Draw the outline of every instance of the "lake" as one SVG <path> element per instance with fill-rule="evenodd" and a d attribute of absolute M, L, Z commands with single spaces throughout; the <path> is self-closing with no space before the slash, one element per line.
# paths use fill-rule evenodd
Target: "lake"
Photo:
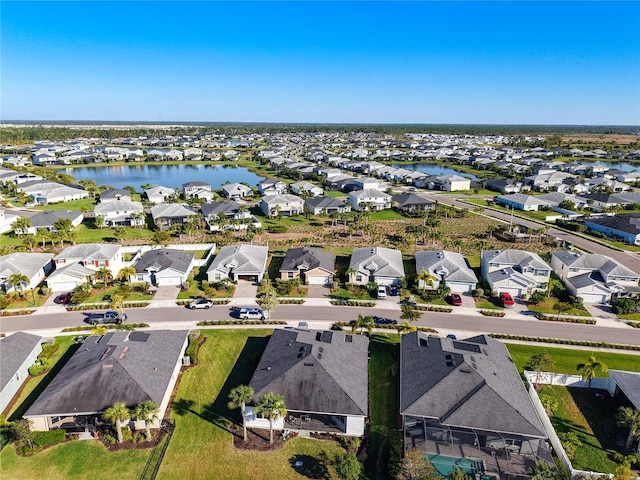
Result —
<path fill-rule="evenodd" d="M 228 181 L 232 183 L 245 182 L 253 188 L 264 179 L 246 168 L 223 165 L 196 165 L 190 164 L 186 165 L 128 165 L 84 167 L 62 169 L 61 171 L 74 177 L 77 181 L 85 179 L 94 181 L 99 185 L 106 185 L 121 189 L 126 186 L 131 186 L 140 191 L 142 184 L 152 184 L 175 188 L 181 188 L 184 183 L 197 180 L 210 184 L 214 190 L 220 189 L 222 184 Z"/>
<path fill-rule="evenodd" d="M 394 168 L 403 168 L 408 170 L 412 170 L 431 175 L 440 175 L 455 174 L 475 181 L 479 178 L 472 174 L 463 172 L 459 172 L 451 168 L 431 164 L 415 163 L 411 164 L 392 164 L 391 166 Z"/>

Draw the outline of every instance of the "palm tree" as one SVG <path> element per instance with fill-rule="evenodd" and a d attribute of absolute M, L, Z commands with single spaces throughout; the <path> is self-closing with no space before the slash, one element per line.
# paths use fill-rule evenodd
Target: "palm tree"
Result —
<path fill-rule="evenodd" d="M 24 234 L 28 234 L 27 229 L 32 226 L 31 218 L 27 217 L 19 217 L 10 225 L 16 235 Z"/>
<path fill-rule="evenodd" d="M 423 269 L 417 276 L 417 278 L 420 282 L 420 280 L 424 282 L 424 286 L 421 288 L 426 290 L 427 286 L 433 287 L 438 279 L 439 278 L 432 274 L 428 271 Z"/>
<path fill-rule="evenodd" d="M 375 322 L 372 316 L 366 316 L 358 315 L 357 319 L 351 322 L 352 330 L 354 334 L 359 327 L 361 334 L 365 328 L 366 329 L 370 335 L 375 325 Z"/>
<path fill-rule="evenodd" d="M 355 279 L 355 277 L 358 272 L 357 270 L 351 267 L 350 267 L 346 270 L 345 274 L 347 275 L 347 283 L 353 283 L 353 282 Z"/>
<path fill-rule="evenodd" d="M 137 272 L 136 272 L 135 268 L 131 267 L 123 267 L 119 272 L 116 278 L 120 281 L 128 281 L 130 285 L 131 283 L 131 277 L 136 275 Z"/>
<path fill-rule="evenodd" d="M 46 242 L 51 239 L 51 233 L 48 229 L 44 228 L 38 228 L 37 230 L 37 234 L 42 242 L 42 248 L 46 248 Z"/>
<path fill-rule="evenodd" d="M 116 429 L 118 442 L 122 443 L 123 439 L 121 430 L 123 423 L 131 417 L 131 414 L 129 410 L 123 402 L 116 402 L 112 407 L 107 408 L 103 414 L 103 418 L 108 421 L 114 423 Z"/>
<path fill-rule="evenodd" d="M 409 322 L 413 322 L 417 320 L 422 316 L 421 312 L 417 310 L 412 306 L 404 303 L 401 307 L 401 319 Z"/>
<path fill-rule="evenodd" d="M 137 404 L 133 412 L 134 418 L 137 420 L 144 420 L 145 424 L 146 438 L 147 440 L 151 440 L 151 436 L 150 427 L 151 422 L 158 419 L 159 408 L 157 404 L 151 400 L 147 400 Z"/>
<path fill-rule="evenodd" d="M 8 277 L 7 282 L 8 285 L 13 286 L 13 288 L 20 291 L 21 297 L 24 291 L 24 287 L 29 284 L 30 280 L 27 276 L 21 273 L 13 273 Z"/>
<path fill-rule="evenodd" d="M 243 427 L 243 440 L 247 442 L 247 433 L 245 411 L 246 404 L 250 402 L 254 394 L 254 390 L 252 387 L 245 385 L 240 385 L 231 390 L 229 397 L 230 400 L 228 404 L 229 409 L 241 408 L 241 412 Z"/>
<path fill-rule="evenodd" d="M 273 421 L 278 417 L 285 417 L 287 413 L 284 397 L 273 392 L 268 392 L 261 396 L 254 410 L 256 414 L 269 419 L 270 441 L 271 445 L 273 442 Z"/>
<path fill-rule="evenodd" d="M 590 355 L 588 362 L 577 364 L 577 371 L 581 372 L 582 380 L 587 382 L 589 390 L 591 385 L 592 380 L 596 375 L 596 371 L 600 371 L 605 374 L 608 370 L 608 367 L 603 363 L 597 360 L 595 355 Z"/>
<path fill-rule="evenodd" d="M 108 267 L 104 266 L 103 266 L 95 272 L 95 279 L 104 283 L 107 284 L 112 280 L 113 276 L 112 272 L 111 271 Z"/>
<path fill-rule="evenodd" d="M 415 325 L 409 324 L 411 323 L 407 321 L 403 321 L 405 322 L 400 323 L 396 328 L 399 334 L 402 335 L 406 333 L 411 333 L 416 331 L 417 327 Z"/>
<path fill-rule="evenodd" d="M 640 439 L 640 410 L 630 407 L 620 407 L 616 415 L 616 421 L 619 426 L 628 426 L 630 430 L 627 438 L 626 447 L 630 451 L 634 441 Z M 637 449 L 637 453 L 640 453 L 640 442 Z"/>

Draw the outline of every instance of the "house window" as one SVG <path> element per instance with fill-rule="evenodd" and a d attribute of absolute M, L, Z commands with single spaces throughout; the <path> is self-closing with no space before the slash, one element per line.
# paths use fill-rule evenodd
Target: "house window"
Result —
<path fill-rule="evenodd" d="M 362 282 L 363 280 L 363 279 L 362 275 L 356 275 L 355 281 L 356 280 L 358 282 Z"/>
<path fill-rule="evenodd" d="M 288 272 L 287 274 L 287 278 L 290 279 L 294 279 L 294 272 Z"/>
<path fill-rule="evenodd" d="M 221 274 L 219 273 L 215 273 L 214 275 L 214 279 L 217 280 L 221 280 Z"/>

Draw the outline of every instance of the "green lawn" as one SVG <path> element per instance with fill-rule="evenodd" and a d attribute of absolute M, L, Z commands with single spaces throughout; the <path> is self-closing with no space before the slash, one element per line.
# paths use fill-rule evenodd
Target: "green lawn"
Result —
<path fill-rule="evenodd" d="M 42 306 L 50 295 L 42 295 L 38 293 L 38 289 L 36 287 L 35 292 L 28 290 L 26 290 L 21 298 L 20 296 L 14 298 L 10 304 L 5 308 L 10 309 L 20 309 L 18 308 L 27 309 Z M 6 296 L 2 294 L 0 296 Z M 35 303 L 33 302 L 35 297 Z"/>
<path fill-rule="evenodd" d="M 111 296 L 118 293 L 119 286 L 113 286 L 113 287 L 101 289 L 92 289 L 92 295 L 83 303 L 92 303 L 111 302 Z M 152 300 L 153 296 L 134 291 L 132 290 L 125 295 L 125 301 L 141 301 Z"/>
<path fill-rule="evenodd" d="M 577 373 L 576 365 L 580 363 L 584 363 L 593 352 L 588 350 L 577 350 L 561 348 L 544 347 L 535 345 L 507 344 L 508 349 L 518 370 L 522 372 L 524 367 L 533 355 L 546 349 L 553 359 L 555 364 L 551 371 L 558 373 Z M 640 355 L 604 352 L 595 352 L 597 359 L 607 365 L 609 369 L 624 370 L 640 372 Z M 597 376 L 607 376 L 599 373 Z"/>
<path fill-rule="evenodd" d="M 84 198 L 86 199 L 75 200 L 67 202 L 62 202 L 53 204 L 49 204 L 42 206 L 34 207 L 33 210 L 64 210 L 81 211 L 84 209 L 87 211 L 93 211 L 96 203 L 95 199 L 91 198 Z"/>
<path fill-rule="evenodd" d="M 394 210 L 386 209 L 388 210 L 383 210 L 372 212 L 370 216 L 371 220 L 400 220 L 406 218 L 402 214 Z"/>
<path fill-rule="evenodd" d="M 370 479 L 388 479 L 389 443 L 389 435 L 392 430 L 400 426 L 399 415 L 399 345 L 400 337 L 396 334 L 372 334 L 370 344 L 369 384 L 370 426 L 369 424 L 370 442 L 365 468 Z"/>
<path fill-rule="evenodd" d="M 474 298 L 476 307 L 480 309 L 497 310 L 501 310 L 504 308 L 497 303 L 500 301 L 496 298 L 490 297 L 492 298 Z"/>
<path fill-rule="evenodd" d="M 342 198 L 348 198 L 349 194 L 340 191 L 332 190 L 325 190 L 324 195 L 329 197 Z"/>
<path fill-rule="evenodd" d="M 59 348 L 52 356 L 50 360 L 52 367 L 49 371 L 38 376 L 29 376 L 16 402 L 8 413 L 7 418 L 12 421 L 20 418 L 26 411 L 37 397 L 51 381 L 77 349 L 79 345 L 75 341 L 73 336 L 59 336 L 55 341 Z"/>
<path fill-rule="evenodd" d="M 194 259 L 204 259 L 209 251 L 210 250 L 186 250 L 185 253 L 193 253 L 194 255 Z"/>
<path fill-rule="evenodd" d="M 76 235 L 76 243 L 90 243 L 113 242 L 118 241 L 114 235 L 114 229 L 110 228 L 93 228 L 93 219 L 85 219 L 82 224 L 75 228 L 74 232 Z M 139 228 L 125 227 L 124 234 L 122 238 L 123 242 L 129 239 L 152 239 L 154 232 L 147 228 Z"/>
<path fill-rule="evenodd" d="M 323 464 L 321 458 L 324 453 L 331 459 L 343 449 L 335 443 L 299 438 L 288 441 L 282 449 L 271 452 L 245 451 L 235 449 L 232 444 L 232 434 L 229 430 L 234 422 L 239 422 L 239 411 L 229 411 L 227 407 L 229 390 L 240 384 L 247 384 L 252 376 L 257 355 L 264 349 L 270 330 L 228 330 L 202 331 L 208 337 L 199 354 L 200 365 L 188 370 L 183 374 L 171 415 L 176 421 L 176 429 L 159 472 L 159 479 L 239 479 L 243 478 L 282 479 L 309 478 L 293 469 L 292 464 L 298 458 L 308 467 L 325 474 L 310 478 L 325 478 L 332 473 L 332 467 Z"/>
<path fill-rule="evenodd" d="M 205 297 L 210 298 L 228 298 L 233 296 L 235 289 L 235 285 L 231 283 L 228 283 L 226 289 L 213 290 L 208 296 L 201 288 L 201 282 L 207 279 L 206 271 L 208 266 L 204 265 L 205 266 L 198 267 L 193 270 L 189 278 L 189 288 L 178 293 L 178 299 L 188 299 Z"/>
<path fill-rule="evenodd" d="M 557 315 L 557 312 L 554 311 L 553 307 L 557 300 L 557 299 L 552 297 L 548 297 L 543 301 L 539 303 L 535 304 L 527 304 L 528 310 L 533 312 L 542 313 L 553 315 Z M 583 308 L 585 307 L 580 308 L 572 306 L 571 309 L 560 315 L 576 316 L 580 316 L 591 317 L 590 313 Z"/>
<path fill-rule="evenodd" d="M 634 313 L 630 314 L 624 314 L 618 315 L 619 318 L 625 320 L 636 321 L 640 321 L 640 313 Z"/>

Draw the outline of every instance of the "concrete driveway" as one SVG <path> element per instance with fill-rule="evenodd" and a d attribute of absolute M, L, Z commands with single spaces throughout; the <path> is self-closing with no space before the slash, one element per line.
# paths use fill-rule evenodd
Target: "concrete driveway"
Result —
<path fill-rule="evenodd" d="M 258 284 L 254 282 L 251 282 L 243 280 L 239 280 L 237 283 L 233 298 L 230 303 L 231 305 L 238 306 L 257 306 L 256 300 Z"/>

